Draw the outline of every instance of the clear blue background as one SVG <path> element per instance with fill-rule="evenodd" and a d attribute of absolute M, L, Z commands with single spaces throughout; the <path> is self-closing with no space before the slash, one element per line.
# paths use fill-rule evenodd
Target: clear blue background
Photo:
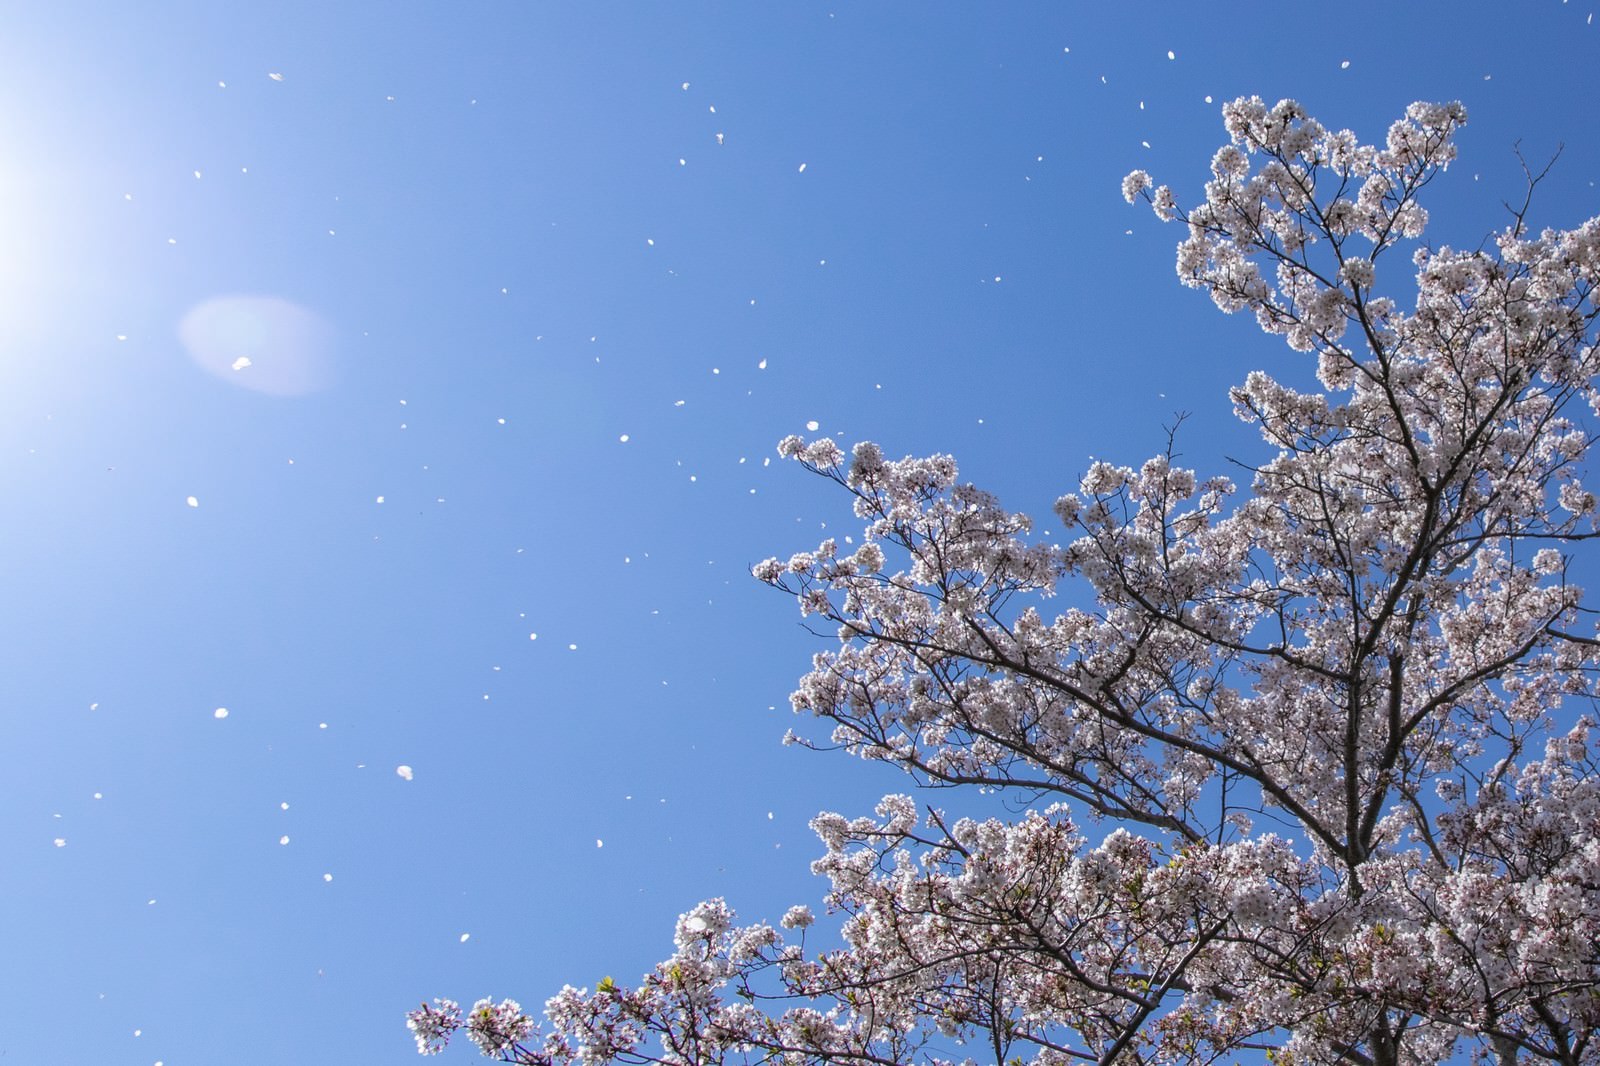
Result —
<path fill-rule="evenodd" d="M 1094 456 L 1135 463 L 1161 447 L 1174 411 L 1193 411 L 1178 446 L 1205 473 L 1259 448 L 1232 420 L 1223 390 L 1256 366 L 1302 381 L 1303 360 L 1175 282 L 1176 232 L 1120 201 L 1120 177 L 1143 166 L 1195 203 L 1231 96 L 1296 97 L 1326 123 L 1377 140 L 1412 99 L 1462 99 L 1471 113 L 1460 160 L 1430 198 L 1433 240 L 1475 245 L 1523 192 L 1514 143 L 1538 166 L 1567 145 L 1532 214 L 1537 225 L 1572 225 L 1600 212 L 1599 39 L 1591 3 L 1182 4 L 58 3 L 14 7 L 0 36 L 0 656 L 0 1059 L 21 1064 L 402 1062 L 414 1055 L 401 1015 L 425 996 L 514 995 L 533 1008 L 565 982 L 628 981 L 669 950 L 674 916 L 718 893 L 752 919 L 820 898 L 807 820 L 822 807 L 860 814 L 902 781 L 884 768 L 780 746 L 789 688 L 817 646 L 786 599 L 754 584 L 746 567 L 850 531 L 844 501 L 771 455 L 790 431 L 878 439 L 891 454 L 951 450 L 967 475 L 1041 517 Z M 204 373 L 177 339 L 177 322 L 201 302 L 239 293 L 288 299 L 328 323 L 333 385 L 301 396 L 269 396 L 241 385 L 294 353 L 265 351 L 235 378 Z"/>

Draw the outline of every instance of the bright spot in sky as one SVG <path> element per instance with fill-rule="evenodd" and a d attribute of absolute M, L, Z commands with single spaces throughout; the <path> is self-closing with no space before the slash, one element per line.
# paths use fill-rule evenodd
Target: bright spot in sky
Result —
<path fill-rule="evenodd" d="M 230 712 L 227 707 L 219 707 L 214 710 L 213 715 L 215 719 L 224 719 L 228 717 Z"/>
<path fill-rule="evenodd" d="M 191 508 L 196 508 L 199 506 L 199 502 L 196 496 L 191 495 L 186 498 L 186 503 Z"/>
<path fill-rule="evenodd" d="M 414 772 L 411 766 L 402 764 L 396 767 L 396 774 L 403 779 L 409 781 L 413 780 Z"/>
<path fill-rule="evenodd" d="M 288 845 L 290 841 L 289 836 L 283 834 L 278 841 L 280 845 Z"/>
<path fill-rule="evenodd" d="M 268 75 L 270 79 L 280 82 L 284 81 L 284 77 L 281 73 L 273 72 Z"/>
<path fill-rule="evenodd" d="M 806 423 L 806 429 L 809 431 L 814 432 L 818 430 L 820 424 L 815 420 L 811 420 Z"/>
<path fill-rule="evenodd" d="M 459 939 L 459 943 L 466 943 L 470 938 L 470 933 L 461 933 Z"/>
<path fill-rule="evenodd" d="M 334 375 L 331 329 L 317 314 L 289 301 L 269 296 L 223 296 L 204 301 L 187 312 L 179 322 L 178 335 L 190 358 L 202 369 L 233 384 L 272 395 L 289 396 L 315 392 L 333 383 Z M 248 366 L 250 374 L 234 373 Z"/>

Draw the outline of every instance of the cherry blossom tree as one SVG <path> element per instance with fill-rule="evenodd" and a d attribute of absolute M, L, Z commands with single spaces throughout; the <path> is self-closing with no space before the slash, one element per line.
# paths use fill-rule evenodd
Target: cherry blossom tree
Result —
<path fill-rule="evenodd" d="M 827 745 L 898 766 L 920 785 L 1004 790 L 1019 798 L 1015 820 L 955 818 L 902 794 L 884 798 L 874 817 L 818 816 L 827 909 L 843 923 L 837 947 L 807 945 L 812 912 L 798 906 L 773 925 L 739 925 L 720 899 L 680 917 L 674 953 L 633 986 L 566 987 L 546 1003 L 543 1028 L 512 1001 L 425 1005 L 409 1016 L 420 1050 L 433 1052 L 461 1029 L 489 1056 L 521 1064 L 766 1061 L 862 1064 L 1200 1062 L 1263 1054 L 1272 1062 L 1389 1066 L 1469 1055 L 1498 1062 L 1600 1063 L 1600 783 L 1589 715 L 1600 643 L 1575 575 L 1583 544 L 1596 536 L 1596 495 L 1585 487 L 1586 411 L 1598 411 L 1595 285 L 1600 282 L 1600 218 L 1568 231 L 1530 231 L 1525 200 L 1500 235 L 1468 251 L 1423 245 L 1425 189 L 1453 159 L 1462 106 L 1414 103 L 1379 147 L 1322 127 L 1297 105 L 1247 98 L 1223 107 L 1229 141 L 1214 156 L 1204 202 L 1188 211 L 1140 171 L 1122 189 L 1187 230 L 1176 257 L 1179 279 L 1315 358 L 1316 388 L 1297 388 L 1255 371 L 1230 396 L 1266 445 L 1245 486 L 1178 467 L 1171 448 L 1136 469 L 1098 462 L 1056 506 L 1066 546 L 1034 538 L 1029 519 L 960 480 L 949 456 L 889 460 L 878 447 L 786 438 L 779 451 L 852 495 L 864 535 L 848 554 L 837 542 L 754 568 L 831 638 L 792 698 L 795 709 L 832 725 Z M 1411 311 L 1380 291 L 1385 275 L 1416 293 Z"/>

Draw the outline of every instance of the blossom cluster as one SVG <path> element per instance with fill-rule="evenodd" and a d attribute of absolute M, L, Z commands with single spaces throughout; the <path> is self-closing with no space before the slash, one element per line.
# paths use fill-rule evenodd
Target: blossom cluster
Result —
<path fill-rule="evenodd" d="M 1408 258 L 1417 293 L 1411 310 L 1378 291 L 1396 250 L 1424 232 L 1423 190 L 1454 159 L 1460 104 L 1413 104 L 1378 146 L 1321 125 L 1294 102 L 1242 98 L 1222 109 L 1229 140 L 1213 157 L 1202 204 L 1183 210 L 1172 190 L 1135 170 L 1121 190 L 1183 228 L 1178 277 L 1314 358 L 1317 389 L 1250 372 L 1229 399 L 1264 444 L 1246 486 L 1181 467 L 1174 447 L 1137 465 L 1095 461 L 1054 506 L 1066 543 L 1042 543 L 1028 518 L 962 480 L 950 456 L 888 458 L 880 446 L 786 437 L 778 451 L 848 493 L 862 527 L 853 552 L 833 539 L 753 569 L 839 638 L 816 656 L 790 702 L 825 729 L 817 743 L 897 766 L 919 785 L 1009 790 L 1032 806 L 1013 821 L 951 818 L 904 795 L 886 796 L 872 818 L 825 812 L 813 822 L 841 948 L 808 951 L 815 915 L 796 906 L 777 925 L 740 926 L 723 900 L 706 901 L 678 920 L 674 952 L 632 988 L 565 989 L 548 1003 L 543 1043 L 516 1004 L 480 1002 L 466 1018 L 448 1000 L 412 1013 L 411 1028 L 426 1053 L 463 1027 L 486 1053 L 516 1063 L 766 1060 L 901 1064 L 970 1042 L 998 1061 L 1196 1062 L 1272 1048 L 1277 1062 L 1438 1063 L 1467 1052 L 1500 1060 L 1592 1061 L 1600 1015 L 1600 780 L 1582 707 L 1595 698 L 1600 646 L 1574 562 L 1598 530 L 1596 495 L 1586 486 L 1587 414 L 1599 414 L 1600 221 L 1533 234 L 1518 215 L 1498 239 L 1470 251 L 1421 247 Z"/>

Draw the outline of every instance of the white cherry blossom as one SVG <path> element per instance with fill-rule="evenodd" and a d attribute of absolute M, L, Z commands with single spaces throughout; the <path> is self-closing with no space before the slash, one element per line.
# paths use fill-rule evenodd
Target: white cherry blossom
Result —
<path fill-rule="evenodd" d="M 1600 410 L 1595 290 L 1600 283 L 1600 221 L 1533 234 L 1518 213 L 1498 239 L 1466 251 L 1444 246 L 1402 252 L 1428 225 L 1419 197 L 1454 157 L 1460 104 L 1413 104 L 1378 147 L 1318 124 L 1296 102 L 1241 98 L 1222 107 L 1230 142 L 1214 155 L 1203 202 L 1189 209 L 1140 170 L 1121 189 L 1183 227 L 1177 276 L 1311 357 L 1317 391 L 1250 371 L 1229 399 L 1262 439 L 1247 486 L 1179 467 L 1175 447 L 1139 465 L 1096 461 L 1054 509 L 1069 533 L 1061 547 L 1032 537 L 1032 521 L 960 479 L 950 456 L 887 458 L 880 446 L 786 437 L 778 451 L 851 496 L 861 546 L 842 556 L 835 540 L 753 568 L 839 641 L 818 653 L 791 702 L 823 727 L 808 743 L 895 765 L 919 785 L 1011 791 L 1013 819 L 960 819 L 908 795 L 886 796 L 872 818 L 825 812 L 812 822 L 842 947 L 815 950 L 812 911 L 794 906 L 778 924 L 741 926 L 720 898 L 681 917 L 672 954 L 632 987 L 565 988 L 547 1003 L 544 1037 L 514 1002 L 424 1006 L 409 1017 L 420 1051 L 432 1052 L 463 1027 L 486 1053 L 512 1063 L 944 1063 L 958 1044 L 975 1060 L 1012 1063 L 1272 1061 L 1380 1066 L 1451 1061 L 1597 1063 L 1600 1051 L 1600 783 L 1590 718 L 1600 646 L 1574 563 L 1597 533 L 1584 417 Z M 1375 287 L 1415 278 L 1412 310 Z"/>

